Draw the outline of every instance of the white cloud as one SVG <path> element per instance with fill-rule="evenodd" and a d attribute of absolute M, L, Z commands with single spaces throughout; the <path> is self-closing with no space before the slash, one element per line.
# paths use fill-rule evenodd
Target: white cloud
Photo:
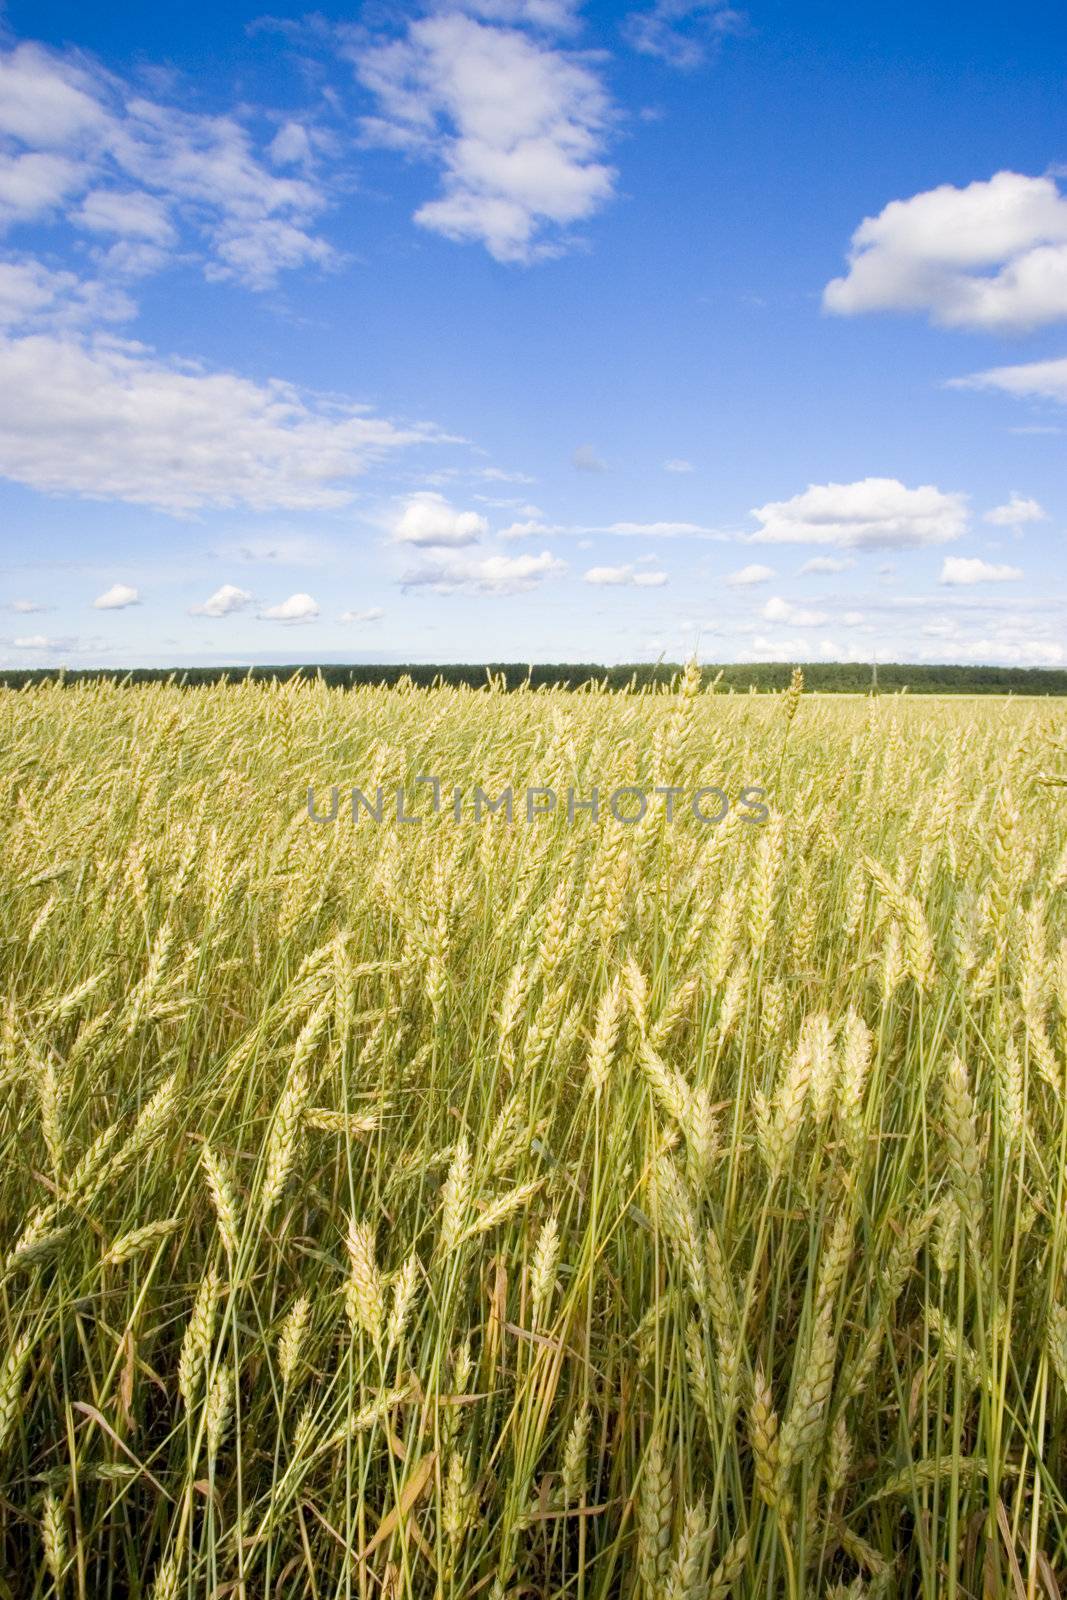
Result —
<path fill-rule="evenodd" d="M 997 389 L 1015 397 L 1049 399 L 1067 404 L 1067 357 L 994 368 L 962 378 L 949 380 L 949 387 L 967 389 Z"/>
<path fill-rule="evenodd" d="M 656 0 L 648 9 L 629 13 L 624 20 L 623 30 L 628 43 L 640 53 L 656 57 L 673 67 L 686 70 L 699 66 L 705 59 L 709 49 L 722 35 L 737 31 L 743 24 L 743 16 L 723 0 Z"/>
<path fill-rule="evenodd" d="M 757 634 L 752 637 L 750 646 L 740 652 L 740 660 L 794 661 L 806 658 L 810 649 L 810 641 L 799 638 L 782 637 L 773 639 L 761 634 Z"/>
<path fill-rule="evenodd" d="M 983 520 L 996 526 L 1017 528 L 1030 523 L 1047 520 L 1047 514 L 1037 500 L 1013 492 L 1008 502 L 992 509 L 984 514 Z"/>
<path fill-rule="evenodd" d="M 207 265 L 206 274 L 210 280 L 239 280 L 252 289 L 267 289 L 273 285 L 280 270 L 291 269 L 313 263 L 326 267 L 337 261 L 332 247 L 284 218 L 267 217 L 252 221 L 229 222 L 218 229 L 216 236 L 217 260 Z"/>
<path fill-rule="evenodd" d="M 528 24 L 553 32 L 567 33 L 573 31 L 577 24 L 576 12 L 581 0 L 466 0 L 463 9 L 488 21 L 516 24 Z"/>
<path fill-rule="evenodd" d="M 518 471 L 510 471 L 494 467 L 487 467 L 480 471 L 479 476 L 487 480 L 526 485 L 534 484 L 537 480 L 528 474 Z"/>
<path fill-rule="evenodd" d="M 793 626 L 808 627 L 823 626 L 829 619 L 826 613 L 806 609 L 795 605 L 780 597 L 772 597 L 763 606 L 760 614 L 766 621 L 785 623 Z"/>
<path fill-rule="evenodd" d="M 46 218 L 85 180 L 85 168 L 78 163 L 52 153 L 28 152 L 13 154 L 0 152 L 0 227 Z"/>
<path fill-rule="evenodd" d="M 672 473 L 681 474 L 693 472 L 695 469 L 692 463 L 685 459 L 681 458 L 670 458 L 663 463 L 664 470 Z"/>
<path fill-rule="evenodd" d="M 312 153 L 311 141 L 306 129 L 298 123 L 289 121 L 278 130 L 269 147 L 270 158 L 278 165 L 302 165 L 308 162 Z"/>
<path fill-rule="evenodd" d="M 704 535 L 713 531 L 703 526 L 683 521 L 659 521 L 647 523 L 620 521 L 601 527 L 593 528 L 585 531 L 600 532 L 624 536 L 651 537 L 655 538 L 691 535 Z"/>
<path fill-rule="evenodd" d="M 319 616 L 319 605 L 308 593 L 300 592 L 292 595 L 283 602 L 263 610 L 260 614 L 261 620 L 269 620 L 292 624 L 311 622 Z"/>
<path fill-rule="evenodd" d="M 925 636 L 943 641 L 933 652 L 920 652 L 920 658 L 940 660 L 1035 667 L 1057 667 L 1067 662 L 1067 652 L 1059 639 L 1049 636 L 1047 629 L 1038 628 L 1036 617 L 1010 614 L 990 621 L 979 631 L 970 633 L 953 621 L 926 624 L 921 631 Z"/>
<path fill-rule="evenodd" d="M 825 556 L 810 558 L 800 569 L 800 575 L 827 575 L 838 574 L 855 566 L 853 559 Z"/>
<path fill-rule="evenodd" d="M 40 335 L 0 342 L 0 474 L 42 491 L 127 501 L 181 514 L 206 506 L 304 509 L 344 506 L 351 498 L 349 483 L 390 451 L 438 436 L 424 426 L 402 429 L 357 407 L 311 409 L 292 387 L 274 379 L 262 384 L 228 373 L 214 373 L 162 360 L 142 346 L 101 340 L 85 344 Z"/>
<path fill-rule="evenodd" d="M 371 623 L 381 620 L 385 614 L 383 609 L 375 607 L 362 610 L 351 610 L 340 613 L 338 619 L 342 624 L 362 624 Z"/>
<path fill-rule="evenodd" d="M 775 575 L 775 570 L 768 566 L 760 564 L 749 564 L 725 577 L 725 583 L 732 587 L 746 587 L 763 583 L 771 580 Z"/>
<path fill-rule="evenodd" d="M 245 609 L 252 603 L 253 597 L 250 592 L 231 584 L 223 584 L 204 603 L 190 607 L 190 614 L 220 618 Z"/>
<path fill-rule="evenodd" d="M 75 63 L 68 63 L 61 71 L 54 57 L 33 44 L 23 44 L 8 54 L 0 56 L 0 132 L 46 148 L 59 147 L 98 132 L 106 119 L 88 73 Z"/>
<path fill-rule="evenodd" d="M 160 246 L 168 246 L 175 241 L 175 231 L 169 219 L 165 203 L 148 193 L 100 189 L 88 192 L 72 218 L 77 224 L 91 231 L 145 239 Z"/>
<path fill-rule="evenodd" d="M 93 601 L 94 608 L 103 610 L 122 609 L 140 603 L 139 591 L 134 587 L 117 582 Z"/>
<path fill-rule="evenodd" d="M 475 543 L 488 532 L 488 521 L 480 513 L 457 511 L 442 494 L 432 491 L 422 491 L 411 496 L 391 531 L 391 539 L 397 543 L 424 546 L 463 546 Z"/>
<path fill-rule="evenodd" d="M 278 176 L 258 156 L 248 129 L 234 116 L 190 113 L 145 97 L 82 57 L 26 43 L 0 54 L 0 133 L 9 143 L 0 153 L 0 224 L 48 216 L 61 206 L 73 225 L 123 241 L 106 259 L 116 271 L 155 269 L 181 244 L 176 221 L 182 220 L 195 252 L 204 259 L 210 276 L 240 279 L 252 288 L 268 288 L 282 269 L 309 261 L 330 264 L 334 255 L 326 242 L 305 231 L 325 203 L 325 194 L 307 177 Z"/>
<path fill-rule="evenodd" d="M 748 538 L 751 543 L 812 543 L 847 548 L 909 548 L 940 544 L 956 539 L 966 530 L 968 517 L 965 494 L 945 493 L 930 485 L 909 489 L 896 479 L 870 478 L 851 484 L 810 485 L 806 491 L 786 501 L 768 503 L 752 513 L 763 526 Z"/>
<path fill-rule="evenodd" d="M 42 612 L 47 608 L 43 605 L 24 598 L 18 598 L 11 602 L 8 609 L 18 614 L 30 614 Z"/>
<path fill-rule="evenodd" d="M 689 536 L 705 538 L 720 537 L 714 530 L 703 525 L 679 521 L 660 521 L 643 523 L 623 521 L 597 525 L 573 524 L 550 524 L 537 520 L 513 522 L 502 530 L 499 536 L 504 539 L 513 540 L 529 537 L 546 537 L 563 535 L 584 537 L 590 534 L 605 534 L 623 537 L 666 538 Z"/>
<path fill-rule="evenodd" d="M 11 641 L 15 647 L 21 649 L 39 650 L 51 648 L 54 642 L 46 636 L 38 634 L 26 636 L 16 637 Z"/>
<path fill-rule="evenodd" d="M 614 566 L 601 566 L 588 569 L 584 575 L 584 582 L 600 586 L 662 587 L 668 583 L 668 575 L 661 571 L 636 571 L 632 565 Z"/>
<path fill-rule="evenodd" d="M 71 327 L 90 322 L 124 320 L 134 315 L 136 307 L 124 292 L 100 281 L 80 279 L 74 272 L 50 269 L 33 258 L 25 257 L 0 261 L 0 329 L 27 331 Z"/>
<path fill-rule="evenodd" d="M 1015 566 L 991 564 L 979 558 L 948 557 L 944 559 L 939 582 L 948 585 L 972 585 L 980 583 L 1014 581 L 1023 578 L 1023 571 Z"/>
<path fill-rule="evenodd" d="M 353 33 L 350 50 L 360 80 L 377 98 L 381 116 L 363 119 L 364 140 L 424 157 L 442 168 L 442 195 L 416 210 L 416 223 L 456 241 L 480 241 L 497 261 L 527 263 L 562 251 L 570 228 L 590 217 L 613 193 L 615 173 L 601 158 L 613 111 L 602 83 L 586 62 L 516 28 L 493 25 L 452 9 L 411 20 L 402 38 L 365 47 Z M 505 20 L 524 20 L 516 7 L 508 7 Z"/>
<path fill-rule="evenodd" d="M 997 331 L 1023 331 L 1067 319 L 1067 201 L 1051 177 L 1033 178 L 1003 170 L 989 180 L 961 188 L 945 185 L 887 205 L 878 216 L 865 219 L 853 236 L 848 274 L 829 283 L 823 295 L 827 310 L 846 315 L 882 310 L 926 311 L 937 324 Z"/>
<path fill-rule="evenodd" d="M 427 587 L 441 593 L 468 590 L 499 595 L 522 593 L 537 587 L 544 579 L 562 574 L 566 569 L 566 564 L 546 551 L 537 556 L 527 555 L 513 557 L 498 555 L 476 557 L 444 550 L 436 552 L 418 567 L 408 571 L 400 581 L 405 588 Z"/>
<path fill-rule="evenodd" d="M 516 540 L 529 537 L 545 537 L 568 532 L 567 527 L 560 525 L 550 525 L 535 519 L 523 521 L 517 521 L 507 526 L 500 531 L 499 537 L 504 540 Z"/>
<path fill-rule="evenodd" d="M 607 464 L 598 454 L 591 444 L 581 444 L 574 449 L 571 459 L 572 464 L 577 470 L 592 473 L 602 473 L 607 471 Z"/>

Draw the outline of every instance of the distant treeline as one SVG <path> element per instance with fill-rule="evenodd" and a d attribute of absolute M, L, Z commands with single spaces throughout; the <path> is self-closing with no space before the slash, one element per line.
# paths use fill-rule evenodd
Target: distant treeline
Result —
<path fill-rule="evenodd" d="M 614 690 L 668 685 L 682 669 L 679 664 L 661 663 L 606 667 L 592 663 L 526 665 L 511 663 L 423 665 L 280 665 L 276 666 L 108 669 L 0 669 L 0 686 L 15 689 L 58 678 L 67 683 L 91 681 L 138 684 L 172 681 L 187 687 L 224 682 L 285 680 L 293 677 L 320 678 L 329 686 L 343 688 L 371 685 L 392 685 L 404 678 L 423 688 L 437 683 L 483 689 L 490 682 L 512 691 L 527 683 L 533 689 L 553 686 L 575 688 L 595 682 Z M 1034 669 L 988 666 L 879 664 L 876 673 L 868 663 L 801 663 L 806 689 L 824 692 L 907 692 L 915 694 L 967 694 L 1067 695 L 1067 669 Z M 789 682 L 795 663 L 753 663 L 703 667 L 705 685 L 718 678 L 720 691 L 782 691 Z"/>

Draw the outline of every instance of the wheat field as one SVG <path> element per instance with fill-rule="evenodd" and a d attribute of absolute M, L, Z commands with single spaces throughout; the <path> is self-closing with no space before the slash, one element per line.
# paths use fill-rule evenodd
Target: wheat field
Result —
<path fill-rule="evenodd" d="M 191 689 L 88 683 L 0 691 L 2 1035 L 0 1150 L 0 1594 L 15 1597 L 547 1597 L 715 1600 L 730 1596 L 1056 1596 L 1067 1591 L 1067 826 L 1067 716 L 1060 703 L 710 693 L 691 668 L 666 692 L 331 689 L 311 681 Z M 764 788 L 766 821 L 731 810 L 714 826 L 659 798 L 635 824 L 586 813 L 454 819 L 450 788 L 616 788 Z M 332 787 L 404 787 L 415 823 L 310 819 Z M 450 796 L 434 815 L 426 773 Z"/>

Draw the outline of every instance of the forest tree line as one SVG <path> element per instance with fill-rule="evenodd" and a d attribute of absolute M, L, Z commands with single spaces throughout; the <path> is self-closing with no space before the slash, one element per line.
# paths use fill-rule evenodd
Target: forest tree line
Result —
<path fill-rule="evenodd" d="M 320 677 L 328 686 L 342 688 L 393 684 L 406 679 L 420 688 L 440 684 L 484 689 L 490 683 L 500 689 L 600 686 L 615 691 L 668 687 L 682 669 L 678 663 L 657 662 L 607 667 L 593 663 L 527 664 L 511 663 L 421 665 L 409 664 L 210 666 L 171 668 L 0 669 L 0 685 L 13 690 L 58 678 L 70 683 L 98 680 L 136 685 L 169 681 L 191 687 L 246 680 L 265 681 Z M 819 692 L 867 693 L 1067 695 L 1067 670 L 993 666 L 882 664 L 801 662 L 806 689 Z M 702 667 L 704 685 L 735 693 L 780 691 L 787 686 L 796 662 L 713 664 Z"/>

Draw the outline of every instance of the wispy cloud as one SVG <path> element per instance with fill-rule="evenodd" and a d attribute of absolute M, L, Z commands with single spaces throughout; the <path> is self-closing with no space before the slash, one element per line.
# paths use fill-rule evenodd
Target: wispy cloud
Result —
<path fill-rule="evenodd" d="M 1026 363 L 996 367 L 971 375 L 949 380 L 947 387 L 972 390 L 995 389 L 1015 397 L 1045 399 L 1067 404 L 1067 357 L 1063 357 Z"/>
<path fill-rule="evenodd" d="M 673 67 L 683 70 L 693 70 L 704 62 L 710 50 L 724 35 L 741 31 L 745 20 L 743 14 L 722 0 L 656 0 L 651 6 L 629 13 L 624 20 L 623 31 L 628 43 L 640 53 L 658 58 Z"/>
<path fill-rule="evenodd" d="M 282 381 L 258 383 L 231 373 L 211 372 L 160 359 L 141 347 L 100 340 L 84 345 L 43 336 L 0 341 L 0 473 L 39 490 L 127 501 L 181 514 L 211 505 L 262 510 L 342 507 L 352 499 L 351 482 L 384 457 L 408 446 L 445 438 L 428 425 L 401 426 L 358 407 L 315 406 Z"/>

